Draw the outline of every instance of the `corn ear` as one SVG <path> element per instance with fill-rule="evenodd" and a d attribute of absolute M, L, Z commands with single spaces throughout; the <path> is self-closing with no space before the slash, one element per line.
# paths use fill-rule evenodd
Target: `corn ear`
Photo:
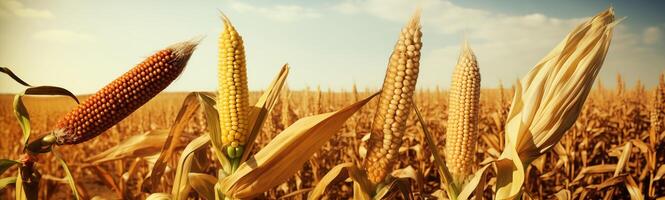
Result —
<path fill-rule="evenodd" d="M 417 12 L 402 30 L 389 61 L 386 74 L 379 99 L 379 102 L 372 125 L 371 134 L 368 146 L 368 155 L 364 162 L 370 181 L 375 184 L 380 182 L 384 179 L 397 158 L 399 148 L 401 145 L 407 118 L 411 109 L 412 98 L 417 80 L 419 68 L 420 50 L 422 46 L 421 38 L 422 34 L 419 19 L 419 12 Z"/>
<path fill-rule="evenodd" d="M 183 70 L 195 48 L 198 44 L 198 40 L 193 40 L 175 44 L 157 52 L 115 80 L 87 99 L 58 121 L 54 134 L 56 137 L 56 143 L 60 145 L 67 144 L 75 144 L 87 141 L 99 135 L 129 115 L 148 101 L 169 85 L 172 81 L 176 79 Z"/>
<path fill-rule="evenodd" d="M 242 153 L 242 148 L 246 142 L 249 128 L 248 120 L 249 108 L 249 97 L 246 68 L 245 52 L 242 38 L 238 33 L 227 17 L 223 15 L 224 31 L 220 34 L 219 43 L 219 62 L 218 75 L 219 83 L 217 99 L 217 107 L 220 119 L 220 124 L 222 135 L 222 144 L 227 147 L 227 154 L 232 158 L 239 157 Z"/>
<path fill-rule="evenodd" d="M 480 93 L 480 74 L 475 55 L 465 41 L 457 64 L 454 70 L 451 86 L 449 101 L 448 116 L 445 148 L 446 156 L 446 164 L 449 169 L 455 183 L 459 186 L 471 172 L 471 168 L 475 165 L 474 161 L 476 148 L 478 137 L 478 121 Z"/>

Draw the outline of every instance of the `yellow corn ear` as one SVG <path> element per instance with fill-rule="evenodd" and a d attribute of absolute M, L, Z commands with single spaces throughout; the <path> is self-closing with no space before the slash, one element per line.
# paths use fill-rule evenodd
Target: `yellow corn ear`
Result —
<path fill-rule="evenodd" d="M 224 29 L 219 38 L 219 45 L 218 84 L 217 107 L 220 119 L 223 145 L 228 146 L 236 150 L 228 149 L 232 152 L 228 155 L 234 157 L 235 151 L 245 144 L 249 129 L 248 121 L 249 105 L 249 97 L 246 68 L 245 52 L 242 38 L 238 33 L 227 17 L 223 16 Z"/>
<path fill-rule="evenodd" d="M 395 46 L 389 61 L 386 74 L 379 99 L 379 103 L 375 115 L 372 126 L 370 138 L 368 142 L 368 155 L 364 162 L 370 181 L 376 184 L 384 180 L 387 174 L 392 168 L 397 157 L 399 148 L 402 142 L 402 137 L 405 130 L 406 121 L 411 109 L 412 98 L 417 80 L 419 68 L 420 50 L 422 46 L 421 38 L 422 34 L 420 30 L 419 13 L 416 13 L 408 23 L 401 31 L 399 38 Z"/>
<path fill-rule="evenodd" d="M 465 43 L 453 73 L 452 82 L 450 87 L 447 128 L 446 137 L 445 152 L 446 164 L 456 184 L 460 185 L 471 172 L 471 167 L 475 164 L 474 159 L 478 137 L 478 127 L 480 91 L 480 74 L 476 58 L 469 46 Z"/>
<path fill-rule="evenodd" d="M 176 79 L 183 70 L 195 48 L 198 44 L 198 41 L 187 41 L 172 45 L 154 54 L 88 98 L 74 109 L 58 121 L 54 133 L 57 144 L 75 144 L 87 141 L 99 135 L 129 115 L 148 101 L 169 85 L 172 81 Z"/>

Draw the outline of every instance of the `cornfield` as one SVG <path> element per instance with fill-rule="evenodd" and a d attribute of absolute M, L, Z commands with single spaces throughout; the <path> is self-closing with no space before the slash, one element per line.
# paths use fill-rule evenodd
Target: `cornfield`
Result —
<path fill-rule="evenodd" d="M 617 90 L 610 90 L 596 87 L 591 93 L 576 123 L 556 147 L 530 165 L 525 192 L 535 199 L 547 199 L 565 189 L 576 197 L 585 194 L 588 199 L 602 198 L 606 196 L 630 198 L 622 181 L 612 178 L 620 155 L 619 150 L 628 143 L 635 143 L 621 177 L 631 176 L 636 182 L 645 196 L 657 197 L 665 195 L 665 182 L 662 178 L 665 164 L 665 133 L 655 133 L 657 144 L 650 143 L 650 114 L 655 91 L 641 97 L 637 89 L 626 91 L 626 96 L 620 96 Z M 102 135 L 90 141 L 90 145 L 67 146 L 62 148 L 64 159 L 70 161 L 73 172 L 79 182 L 81 192 L 88 197 L 100 196 L 109 199 L 144 199 L 147 193 L 140 193 L 137 183 L 142 181 L 150 158 L 125 158 L 98 165 L 86 164 L 85 160 L 107 149 L 136 134 L 170 127 L 180 105 L 186 94 L 166 93 L 159 96 Z M 344 125 L 340 133 L 336 135 L 290 180 L 266 193 L 266 198 L 273 199 L 312 187 L 331 168 L 338 163 L 355 161 L 358 156 L 353 147 L 370 128 L 374 109 L 363 109 Z M 291 108 L 290 112 L 299 118 L 319 110 L 323 112 L 333 110 L 353 102 L 356 95 L 361 97 L 369 95 L 368 91 L 323 93 L 319 100 L 327 103 L 317 104 L 317 91 L 291 91 L 289 101 L 279 101 L 257 140 L 258 146 L 263 146 L 284 127 L 283 119 L 294 116 L 283 115 L 281 109 Z M 480 141 L 474 157 L 480 161 L 497 158 L 502 148 L 502 137 L 506 114 L 513 91 L 509 89 L 482 89 L 478 129 L 480 133 Z M 429 159 L 430 152 L 425 148 L 421 131 L 415 126 L 416 120 L 412 113 L 407 122 L 407 128 L 400 152 L 400 167 L 411 166 L 426 175 L 423 180 L 423 194 L 433 194 L 440 186 L 433 164 Z M 448 91 L 418 90 L 414 96 L 439 144 L 445 143 L 447 112 L 439 112 L 448 108 Z M 33 129 L 45 131 L 56 125 L 58 118 L 76 105 L 67 99 L 55 97 L 35 97 L 26 99 L 26 106 L 37 112 L 32 112 Z M 20 128 L 14 120 L 12 108 L 12 96 L 1 97 L 2 134 L 6 139 L 1 140 L 0 157 L 18 157 L 21 148 L 11 148 L 11 142 L 20 139 L 16 133 Z M 44 180 L 40 195 L 49 199 L 67 199 L 71 195 L 63 179 L 64 175 L 53 162 L 45 162 L 41 167 Z M 181 139 L 185 143 L 203 132 L 206 127 L 201 113 L 188 125 Z M 334 188 L 328 195 L 329 199 L 350 198 L 352 193 L 350 182 Z M 5 199 L 12 199 L 14 194 L 10 188 L 2 192 Z M 286 107 L 278 106 L 287 103 L 294 105 L 308 105 Z M 163 184 L 166 189 L 172 180 L 166 179 Z M 615 188 L 613 195 L 608 193 L 608 188 Z M 257 93 L 252 93 L 253 101 L 258 97 Z M 377 101 L 371 101 L 368 106 L 376 105 Z M 46 156 L 43 160 L 49 161 L 54 159 Z M 656 160 L 647 159 L 655 154 Z M 212 171 L 216 166 L 209 166 Z"/>
<path fill-rule="evenodd" d="M 420 12 L 416 13 L 401 31 L 388 65 L 383 87 L 359 89 L 354 85 L 351 91 L 316 88 L 301 90 L 290 89 L 285 83 L 289 68 L 286 64 L 266 91 L 248 91 L 247 82 L 252 80 L 246 72 L 244 49 L 242 31 L 235 28 L 228 17 L 223 16 L 224 31 L 219 38 L 219 87 L 218 92 L 158 93 L 179 75 L 197 44 L 189 42 L 186 50 L 160 51 L 94 95 L 71 97 L 85 100 L 81 105 L 67 97 L 45 97 L 0 95 L 0 158 L 12 158 L 1 161 L 2 175 L 19 174 L 4 180 L 0 194 L 5 199 L 21 199 L 24 193 L 28 199 L 230 199 L 358 199 L 379 198 L 402 199 L 468 199 L 474 190 L 476 199 L 493 199 L 498 194 L 508 194 L 509 199 L 664 199 L 665 192 L 665 74 L 659 75 L 659 84 L 654 88 L 646 88 L 639 82 L 632 88 L 625 88 L 624 79 L 617 73 L 617 88 L 610 89 L 594 81 L 608 48 L 615 23 L 611 8 L 579 26 L 523 79 L 509 88 L 489 88 L 480 86 L 480 73 L 487 64 L 477 57 L 465 42 L 456 67 L 450 90 L 416 88 L 421 47 Z M 68 94 L 59 89 L 29 86 L 36 89 L 25 94 Z M 28 132 L 42 137 L 31 141 L 25 135 L 26 125 L 15 121 L 25 119 L 29 112 Z M 574 80 L 569 87 L 552 87 L 551 80 Z M 570 98 L 557 98 L 556 94 L 571 91 L 581 93 Z M 529 94 L 541 92 L 539 86 L 548 89 L 532 103 Z M 524 137 L 537 141 L 524 147 Z M 564 62 L 579 55 L 581 62 Z M 514 163 L 516 168 L 505 168 L 506 163 Z M 520 117 L 532 119 L 525 125 Z M 170 73 L 150 73 L 161 69 Z M 543 131 L 531 134 L 532 128 Z M 561 109 L 548 113 L 553 107 Z"/>

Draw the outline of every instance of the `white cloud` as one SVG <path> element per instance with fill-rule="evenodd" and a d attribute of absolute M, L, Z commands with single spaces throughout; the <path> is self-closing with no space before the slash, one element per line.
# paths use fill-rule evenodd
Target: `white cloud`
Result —
<path fill-rule="evenodd" d="M 414 11 L 418 7 L 422 8 L 422 17 L 424 40 L 436 40 L 436 38 L 460 38 L 458 43 L 451 45 L 433 47 L 427 52 L 423 52 L 422 65 L 428 68 L 431 73 L 421 74 L 422 85 L 442 85 L 447 88 L 449 77 L 440 75 L 452 74 L 452 69 L 458 57 L 462 36 L 468 39 L 471 46 L 478 56 L 483 78 L 483 84 L 487 83 L 492 88 L 501 79 L 505 82 L 513 83 L 514 79 L 524 74 L 563 39 L 574 27 L 588 18 L 557 18 L 538 13 L 519 15 L 495 12 L 487 10 L 463 7 L 446 0 L 420 0 L 416 2 L 405 0 L 348 0 L 337 5 L 332 9 L 345 14 L 358 14 L 362 13 L 397 22 L 404 23 Z M 616 70 L 626 66 L 639 67 L 646 62 L 638 58 L 646 59 L 657 58 L 656 51 L 650 50 L 641 45 L 641 42 L 652 43 L 659 41 L 662 34 L 662 30 L 655 28 L 650 28 L 644 31 L 644 42 L 639 34 L 635 34 L 621 24 L 616 29 L 610 53 L 617 58 L 609 58 L 605 68 Z M 628 57 L 638 52 L 643 54 L 637 57 Z M 589 13 L 590 16 L 597 13 Z"/>
<path fill-rule="evenodd" d="M 14 16 L 23 18 L 38 19 L 50 19 L 55 16 L 48 10 L 44 9 L 37 9 L 29 8 L 24 5 L 20 2 L 16 0 L 0 0 L 0 17 L 5 17 Z"/>
<path fill-rule="evenodd" d="M 658 27 L 652 26 L 647 28 L 646 28 L 643 33 L 642 40 L 644 44 L 651 45 L 658 43 L 661 39 L 663 34 L 661 29 Z"/>
<path fill-rule="evenodd" d="M 290 22 L 305 19 L 317 18 L 321 16 L 321 15 L 317 10 L 297 5 L 274 5 L 267 7 L 263 7 L 252 5 L 248 3 L 237 1 L 230 1 L 231 8 L 239 12 L 244 13 L 251 13 L 260 15 L 272 20 L 283 22 Z"/>
<path fill-rule="evenodd" d="M 91 35 L 77 32 L 69 30 L 55 29 L 50 30 L 46 30 L 37 32 L 32 35 L 33 38 L 39 40 L 57 43 L 71 43 L 88 42 L 92 42 L 96 39 Z"/>

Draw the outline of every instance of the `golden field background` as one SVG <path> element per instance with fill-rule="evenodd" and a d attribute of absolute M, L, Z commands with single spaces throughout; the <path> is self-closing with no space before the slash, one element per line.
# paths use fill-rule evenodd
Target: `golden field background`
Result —
<path fill-rule="evenodd" d="M 665 172 L 665 133 L 650 132 L 649 118 L 654 94 L 654 89 L 645 89 L 640 83 L 634 88 L 625 89 L 621 83 L 617 89 L 606 89 L 597 84 L 589 96 L 577 121 L 555 148 L 537 160 L 529 167 L 527 180 L 524 185 L 526 194 L 535 199 L 552 199 L 557 192 L 568 189 L 575 198 L 598 199 L 612 197 L 616 199 L 630 199 L 624 180 L 632 178 L 647 198 L 665 196 L 665 182 L 661 178 Z M 118 144 L 133 135 L 159 129 L 168 129 L 172 124 L 187 93 L 162 93 L 120 123 L 93 140 L 78 145 L 57 147 L 69 164 L 85 198 L 122 199 L 144 199 L 149 195 L 138 188 L 146 174 L 151 157 L 129 158 L 93 165 L 84 160 Z M 373 100 L 349 120 L 337 135 L 307 162 L 301 171 L 284 184 L 266 193 L 265 198 L 305 199 L 307 193 L 333 166 L 345 162 L 361 162 L 357 148 L 363 145 L 361 138 L 368 133 L 377 101 Z M 284 97 L 280 99 L 264 125 L 262 132 L 257 139 L 259 149 L 284 128 L 299 118 L 315 114 L 333 111 L 367 96 L 376 90 L 335 91 L 316 89 L 308 89 L 297 91 L 283 91 Z M 479 131 L 481 135 L 476 157 L 479 162 L 486 162 L 498 157 L 503 147 L 503 128 L 510 106 L 513 90 L 509 88 L 483 89 L 481 95 Z M 411 112 L 400 156 L 400 168 L 411 166 L 423 175 L 422 189 L 417 182 L 411 185 L 419 197 L 431 197 L 439 188 L 439 178 L 425 143 L 421 128 L 416 121 L 415 113 Z M 56 123 L 58 119 L 75 106 L 73 101 L 64 97 L 25 97 L 24 101 L 30 113 L 33 136 L 49 131 Z M 430 130 L 437 140 L 439 151 L 443 152 L 447 115 L 447 91 L 435 89 L 418 91 L 415 95 L 416 104 L 422 112 Z M 12 109 L 13 95 L 1 95 L 0 100 L 0 146 L 0 158 L 19 159 L 22 147 L 19 143 L 21 132 Z M 42 175 L 40 199 L 71 199 L 71 194 L 59 165 L 49 153 L 41 156 L 37 168 Z M 191 140 L 205 131 L 205 120 L 202 113 L 198 113 L 190 123 L 183 136 L 180 150 Z M 328 195 L 330 199 L 351 198 L 352 193 L 351 182 L 335 184 Z M 630 155 L 624 169 L 614 176 L 622 149 L 628 143 L 632 145 Z M 167 169 L 157 192 L 168 192 L 175 173 Z M 205 172 L 215 176 L 218 167 L 209 150 L 210 163 L 205 164 Z M 13 186 L 9 186 L 0 193 L 3 199 L 13 199 Z M 490 179 L 484 193 L 490 199 L 495 181 Z M 251 92 L 250 101 L 255 102 L 260 92 Z M 17 173 L 14 168 L 1 176 L 5 177 Z M 171 167 L 175 166 L 178 158 L 170 158 Z M 189 197 L 198 198 L 196 192 L 192 191 Z M 88 96 L 80 96 L 81 101 Z"/>

